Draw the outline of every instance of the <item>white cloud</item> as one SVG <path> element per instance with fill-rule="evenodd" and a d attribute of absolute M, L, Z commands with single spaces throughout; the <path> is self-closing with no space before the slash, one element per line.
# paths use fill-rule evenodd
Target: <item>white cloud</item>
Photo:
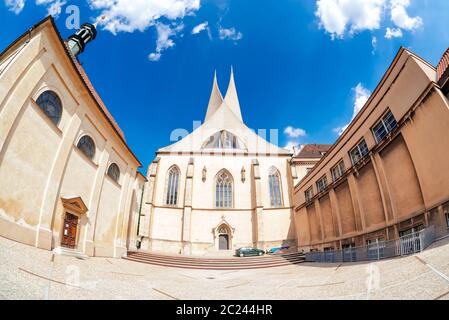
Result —
<path fill-rule="evenodd" d="M 288 126 L 288 127 L 284 129 L 284 133 L 287 137 L 288 139 L 286 144 L 283 149 L 286 149 L 293 153 L 298 152 L 299 149 L 300 151 L 300 138 L 306 137 L 307 135 L 306 131 L 303 129 L 299 128 L 295 128 L 291 126 Z"/>
<path fill-rule="evenodd" d="M 331 35 L 332 39 L 339 38 L 344 38 L 346 34 L 354 34 L 361 31 L 368 30 L 373 31 L 381 28 L 385 22 L 385 18 L 389 17 L 396 29 L 387 28 L 386 38 L 389 39 L 396 37 L 402 36 L 402 30 L 413 31 L 419 28 L 423 25 L 423 21 L 421 17 L 410 17 L 406 8 L 410 6 L 411 0 L 316 0 L 317 8 L 315 14 L 319 19 L 319 25 Z"/>
<path fill-rule="evenodd" d="M 157 36 L 156 47 L 156 51 L 150 54 L 148 57 L 151 61 L 159 61 L 161 57 L 163 51 L 174 46 L 175 46 L 175 42 L 170 38 L 175 35 L 179 32 L 183 30 L 184 26 L 185 25 L 181 24 L 173 28 L 168 25 L 161 23 L 157 23 L 156 26 Z"/>
<path fill-rule="evenodd" d="M 379 29 L 386 0 L 317 0 L 317 9 L 315 13 L 320 20 L 320 24 L 333 38 L 337 37 L 342 38 L 346 32 L 355 33 L 359 31 Z"/>
<path fill-rule="evenodd" d="M 237 41 L 243 38 L 243 34 L 235 29 L 234 27 L 228 29 L 223 27 L 219 26 L 219 37 L 221 40 L 225 40 L 227 39 L 235 41 Z"/>
<path fill-rule="evenodd" d="M 391 0 L 391 19 L 395 25 L 399 28 L 410 31 L 413 31 L 419 28 L 423 25 L 423 21 L 421 17 L 417 16 L 418 17 L 410 17 L 407 12 L 406 8 L 410 5 L 410 0 Z"/>
<path fill-rule="evenodd" d="M 199 24 L 193 28 L 191 33 L 194 34 L 198 34 L 203 31 L 208 29 L 208 22 L 206 22 L 208 21 L 204 22 L 200 24 Z"/>
<path fill-rule="evenodd" d="M 355 93 L 354 104 L 354 111 L 353 118 L 357 117 L 356 116 L 367 102 L 371 94 L 371 93 L 368 89 L 364 88 L 362 84 L 360 83 L 354 88 L 353 89 Z"/>
<path fill-rule="evenodd" d="M 119 32 L 133 32 L 137 30 L 144 31 L 149 27 L 155 25 L 157 20 L 162 17 L 172 20 L 178 19 L 195 12 L 200 8 L 200 0 L 88 0 L 91 9 L 97 10 L 101 10 L 100 16 L 105 15 L 106 19 L 100 23 L 108 30 L 115 34 Z"/>
<path fill-rule="evenodd" d="M 401 38 L 403 35 L 403 33 L 401 29 L 399 28 L 387 28 L 386 31 L 385 38 L 389 39 L 396 38 Z"/>
<path fill-rule="evenodd" d="M 302 148 L 304 146 L 300 144 L 296 141 L 288 141 L 286 145 L 283 148 L 290 151 L 293 154 L 297 154 Z"/>
<path fill-rule="evenodd" d="M 62 0 L 36 0 L 36 4 L 39 5 L 46 5 L 47 7 L 47 14 L 56 17 L 58 17 L 61 12 L 62 12 L 62 8 L 66 3 L 66 1 Z"/>
<path fill-rule="evenodd" d="M 354 119 L 366 103 L 370 97 L 371 93 L 368 89 L 364 88 L 362 84 L 360 82 L 356 87 L 352 89 L 354 93 L 354 108 L 353 115 L 351 121 Z M 339 127 L 335 128 L 333 131 L 340 135 L 348 128 L 349 124 Z"/>
<path fill-rule="evenodd" d="M 25 0 L 4 0 L 4 2 L 9 11 L 11 11 L 15 13 L 15 14 L 19 14 L 23 9 L 25 5 Z"/>
<path fill-rule="evenodd" d="M 300 128 L 295 128 L 291 126 L 287 126 L 289 127 L 285 128 L 284 133 L 286 135 L 290 138 L 296 138 L 303 137 L 307 135 L 305 130 Z"/>

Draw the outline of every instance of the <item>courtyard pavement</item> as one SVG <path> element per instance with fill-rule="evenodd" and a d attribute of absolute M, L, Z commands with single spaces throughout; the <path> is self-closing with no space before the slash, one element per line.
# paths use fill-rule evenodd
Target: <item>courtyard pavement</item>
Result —
<path fill-rule="evenodd" d="M 335 264 L 318 264 L 306 263 L 298 265 L 268 269 L 233 271 L 212 271 L 179 269 L 154 266 L 118 259 L 104 258 L 92 258 L 85 260 L 64 256 L 54 255 L 50 252 L 21 244 L 0 237 L 0 299 L 35 299 L 39 300 L 78 299 L 159 299 L 199 300 L 204 299 L 220 300 L 283 299 L 441 299 L 449 300 L 449 238 L 438 242 L 429 249 L 418 255 L 369 263 Z"/>

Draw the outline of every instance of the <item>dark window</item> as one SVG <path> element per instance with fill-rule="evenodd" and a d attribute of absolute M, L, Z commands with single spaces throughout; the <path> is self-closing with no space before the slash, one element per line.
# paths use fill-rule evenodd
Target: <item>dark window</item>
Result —
<path fill-rule="evenodd" d="M 281 185 L 281 181 L 279 173 L 276 169 L 272 169 L 271 173 L 269 175 L 269 187 L 270 195 L 271 207 L 281 207 L 282 205 Z"/>
<path fill-rule="evenodd" d="M 446 220 L 447 226 L 449 229 L 449 213 L 446 213 Z"/>
<path fill-rule="evenodd" d="M 79 141 L 77 147 L 80 150 L 90 159 L 93 160 L 95 155 L 95 144 L 92 138 L 88 136 L 83 136 Z"/>
<path fill-rule="evenodd" d="M 114 181 L 119 182 L 120 176 L 120 170 L 117 164 L 114 163 L 110 165 L 108 170 L 107 175 L 113 179 Z"/>
<path fill-rule="evenodd" d="M 311 186 L 309 189 L 305 191 L 305 196 L 306 202 L 310 202 L 312 200 L 313 196 L 313 189 Z"/>
<path fill-rule="evenodd" d="M 62 104 L 60 99 L 57 94 L 52 91 L 44 91 L 38 98 L 36 102 L 42 110 L 50 119 L 55 125 L 59 124 L 62 114 Z"/>
<path fill-rule="evenodd" d="M 328 185 L 327 181 L 327 177 L 325 176 L 318 180 L 316 184 L 317 186 L 317 192 L 319 193 L 325 191 Z"/>
<path fill-rule="evenodd" d="M 369 153 L 369 150 L 365 140 L 363 138 L 362 140 L 355 148 L 351 150 L 350 155 L 352 161 L 354 165 L 356 164 L 364 157 Z"/>
<path fill-rule="evenodd" d="M 385 137 L 397 127 L 397 123 L 391 111 L 388 111 L 387 113 L 380 121 L 377 125 L 372 128 L 373 132 L 377 142 L 381 142 Z"/>
<path fill-rule="evenodd" d="M 166 205 L 175 206 L 177 205 L 178 196 L 179 180 L 179 171 L 177 167 L 173 167 L 169 170 L 168 175 L 168 177 L 166 195 Z"/>
<path fill-rule="evenodd" d="M 245 148 L 242 142 L 236 136 L 229 132 L 225 131 L 220 131 L 211 136 L 203 146 L 203 149 L 245 149 Z"/>

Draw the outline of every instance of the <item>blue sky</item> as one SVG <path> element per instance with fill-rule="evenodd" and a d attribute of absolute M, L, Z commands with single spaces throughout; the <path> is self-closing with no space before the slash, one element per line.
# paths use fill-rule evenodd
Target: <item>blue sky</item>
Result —
<path fill-rule="evenodd" d="M 170 134 L 175 128 L 184 128 L 192 132 L 192 121 L 204 119 L 215 68 L 222 93 L 226 92 L 231 64 L 233 65 L 244 119 L 248 127 L 256 129 L 279 129 L 279 146 L 309 143 L 333 143 L 376 86 L 400 47 L 405 46 L 435 65 L 449 44 L 449 0 L 254 0 L 107 0 L 68 1 L 58 0 L 4 0 L 0 5 L 0 49 L 4 48 L 25 30 L 51 12 L 63 36 L 68 37 L 74 31 L 66 29 L 67 9 L 71 4 L 80 7 L 81 22 L 93 22 L 105 12 L 108 16 L 102 21 L 98 37 L 79 58 L 99 93 L 125 133 L 128 143 L 146 167 L 153 158 L 156 150 L 171 143 Z"/>

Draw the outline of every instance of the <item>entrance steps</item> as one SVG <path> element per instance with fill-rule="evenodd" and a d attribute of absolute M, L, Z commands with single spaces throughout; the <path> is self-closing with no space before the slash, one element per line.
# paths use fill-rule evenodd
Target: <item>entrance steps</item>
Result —
<path fill-rule="evenodd" d="M 234 257 L 224 258 L 195 257 L 176 255 L 167 255 L 137 251 L 129 251 L 126 257 L 123 257 L 125 260 L 161 266 L 178 268 L 191 269 L 216 270 L 236 270 L 255 269 L 279 267 L 299 264 L 305 262 L 305 258 L 303 254 L 298 253 L 279 255 L 267 255 L 260 257 L 250 257 L 238 258 Z"/>

